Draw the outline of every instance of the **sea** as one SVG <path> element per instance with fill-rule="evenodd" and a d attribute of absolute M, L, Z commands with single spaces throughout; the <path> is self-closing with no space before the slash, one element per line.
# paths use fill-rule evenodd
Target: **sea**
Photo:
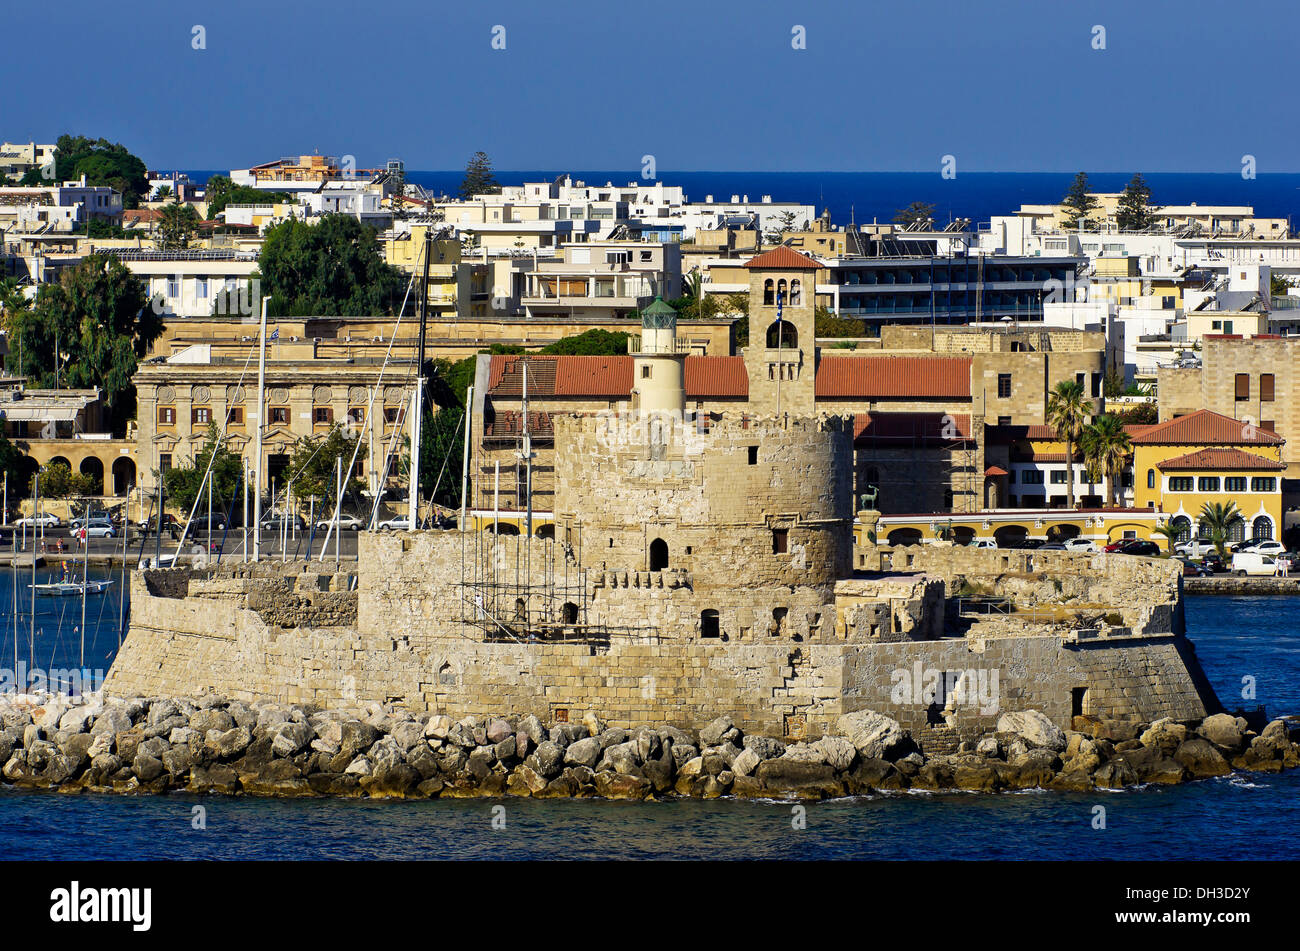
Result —
<path fill-rule="evenodd" d="M 656 181 L 683 188 L 689 201 L 730 201 L 733 195 L 756 203 L 769 194 L 773 200 L 813 205 L 818 213 L 828 208 L 835 224 L 889 222 L 899 209 L 917 201 L 934 204 L 936 224 L 942 226 L 958 218 L 970 219 L 973 228 L 988 223 L 993 215 L 1013 215 L 1023 203 L 1056 203 L 1066 194 L 1075 173 L 958 172 L 954 177 L 944 179 L 937 167 L 934 172 L 822 172 L 674 171 L 660 170 Z M 1261 173 L 1245 179 L 1240 172 L 1148 173 L 1138 169 L 1151 189 L 1153 205 L 1252 205 L 1256 215 L 1300 220 L 1300 173 Z M 643 182 L 640 168 L 612 170 L 553 169 L 497 171 L 496 178 L 503 186 L 553 180 L 565 173 L 590 185 L 624 186 L 630 182 Z M 457 195 L 464 170 L 411 170 L 406 173 L 407 180 L 437 195 Z M 1107 193 L 1123 191 L 1133 172 L 1089 173 L 1090 190 Z M 195 182 L 205 182 L 214 174 L 229 174 L 228 170 L 187 170 Z"/>
<path fill-rule="evenodd" d="M 1152 786 L 1082 794 L 1035 791 L 1012 794 L 908 793 L 847 798 L 799 805 L 777 801 L 679 800 L 651 803 L 509 799 L 428 801 L 266 800 L 181 794 L 145 797 L 18 791 L 0 785 L 0 859 L 205 859 L 218 860 L 351 859 L 529 860 L 533 859 L 1042 860 L 1290 860 L 1300 858 L 1300 769 L 1278 775 L 1243 773 L 1171 787 Z M 1300 597 L 1187 597 L 1188 633 L 1216 690 L 1229 707 L 1264 705 L 1270 716 L 1300 712 L 1300 636 L 1295 623 Z M 19 651 L 55 668 L 72 668 L 80 662 L 80 599 L 38 600 L 36 644 L 30 644 L 30 579 L 20 579 Z M 86 625 L 93 663 L 110 662 L 118 644 L 119 590 L 88 600 Z M 0 576 L 0 610 L 12 611 L 12 577 Z M 0 657 L 12 658 L 14 626 L 10 623 Z"/>

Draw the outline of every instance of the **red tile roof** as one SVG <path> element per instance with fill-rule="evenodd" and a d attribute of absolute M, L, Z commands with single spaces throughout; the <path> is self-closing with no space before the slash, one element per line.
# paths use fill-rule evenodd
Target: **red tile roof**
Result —
<path fill-rule="evenodd" d="M 685 360 L 685 389 L 688 398 L 695 399 L 709 398 L 742 400 L 748 398 L 748 377 L 743 358 L 738 356 L 692 356 Z"/>
<path fill-rule="evenodd" d="M 785 245 L 782 245 L 758 255 L 747 262 L 744 267 L 754 269 L 809 270 L 819 269 L 824 266 L 809 257 L 800 253 Z"/>
<path fill-rule="evenodd" d="M 937 399 L 950 398 L 969 399 L 971 358 L 940 356 L 823 356 L 817 371 L 815 387 L 816 398 L 824 400 L 883 399 Z"/>
<path fill-rule="evenodd" d="M 1004 476 L 1008 474 L 1008 471 L 996 465 L 989 465 L 985 471 L 985 477 L 991 477 Z"/>
<path fill-rule="evenodd" d="M 633 357 L 624 355 L 611 356 L 492 355 L 489 364 L 488 394 L 494 398 L 519 399 L 522 395 L 523 371 L 525 360 L 528 368 L 528 394 L 530 398 L 628 399 L 633 387 Z M 685 392 L 688 399 L 746 399 L 748 395 L 748 377 L 741 357 L 721 356 L 687 356 L 685 363 Z"/>
<path fill-rule="evenodd" d="M 1164 471 L 1197 470 L 1225 470 L 1280 471 L 1285 468 L 1285 464 L 1236 448 L 1207 448 L 1159 463 L 1157 467 Z"/>
<path fill-rule="evenodd" d="M 1044 441 L 1057 441 L 1059 437 L 1054 427 L 1042 424 L 1022 425 L 1002 425 L 986 424 L 986 441 L 992 444 L 1009 444 L 1021 440 Z"/>
<path fill-rule="evenodd" d="M 1244 421 L 1203 409 L 1149 427 L 1139 433 L 1135 433 L 1130 429 L 1131 442 L 1136 445 L 1280 445 L 1286 441 L 1269 431 Z"/>

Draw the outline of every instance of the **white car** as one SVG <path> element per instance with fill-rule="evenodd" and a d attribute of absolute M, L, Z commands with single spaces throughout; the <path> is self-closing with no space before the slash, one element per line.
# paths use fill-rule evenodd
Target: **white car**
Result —
<path fill-rule="evenodd" d="M 396 517 L 378 523 L 377 528 L 380 531 L 411 531 L 411 524 L 407 517 Z"/>
<path fill-rule="evenodd" d="M 15 521 L 14 525 L 19 528 L 26 527 L 43 527 L 47 528 L 60 526 L 62 522 L 58 516 L 51 513 L 43 513 L 36 516 L 26 516 Z"/>
<path fill-rule="evenodd" d="M 1190 558 L 1195 559 L 1217 550 L 1211 542 L 1203 540 L 1194 540 L 1177 545 L 1174 550 L 1176 554 Z"/>
<path fill-rule="evenodd" d="M 1262 541 L 1252 542 L 1239 548 L 1239 552 L 1251 552 L 1255 553 L 1275 556 L 1282 553 L 1287 549 L 1279 542 L 1275 540 L 1260 540 Z"/>
<path fill-rule="evenodd" d="M 362 521 L 354 516 L 346 515 L 340 515 L 337 521 L 339 530 L 358 531 L 362 529 L 363 525 Z M 317 522 L 317 531 L 327 531 L 334 523 L 334 519 L 324 519 Z"/>
<path fill-rule="evenodd" d="M 995 539 L 987 538 L 977 538 L 968 543 L 968 547 L 983 549 L 996 549 L 998 546 Z"/>
<path fill-rule="evenodd" d="M 1092 540 L 1077 538 L 1067 539 L 1063 544 L 1065 550 L 1072 552 L 1098 552 L 1098 545 Z"/>
<path fill-rule="evenodd" d="M 116 537 L 117 533 L 111 523 L 104 520 L 91 520 L 84 530 L 88 538 L 109 538 Z M 71 537 L 76 538 L 80 536 L 83 530 L 79 525 L 72 528 L 69 533 Z"/>
<path fill-rule="evenodd" d="M 1275 559 L 1272 555 L 1253 551 L 1249 552 L 1238 552 L 1233 555 L 1230 569 L 1233 574 L 1239 576 L 1274 576 L 1277 571 Z"/>

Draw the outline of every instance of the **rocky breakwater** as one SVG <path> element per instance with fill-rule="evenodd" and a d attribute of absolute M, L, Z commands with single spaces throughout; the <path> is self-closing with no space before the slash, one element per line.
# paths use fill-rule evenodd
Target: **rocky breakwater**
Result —
<path fill-rule="evenodd" d="M 1233 769 L 1275 771 L 1300 764 L 1300 752 L 1287 721 L 1274 721 L 1256 735 L 1243 721 L 1223 714 L 1192 723 L 1163 720 L 1149 725 L 1103 720 L 1080 732 L 1063 732 L 1036 710 L 1003 715 L 996 730 L 950 755 L 927 756 L 893 719 L 868 711 L 839 717 L 836 735 L 799 743 L 743 734 L 729 717 L 720 717 L 694 733 L 670 727 L 610 728 L 591 713 L 580 723 L 544 723 L 535 716 L 450 719 L 443 716 L 419 716 L 375 704 L 352 712 L 266 702 L 249 704 L 209 695 L 196 698 L 68 699 L 11 698 L 0 702 L 0 776 L 12 787 L 126 793 L 181 791 L 287 797 L 314 796 L 401 798 L 530 796 L 629 799 L 738 796 L 813 799 L 911 789 L 999 791 L 1039 787 L 1064 790 L 1174 782 L 1226 773 Z"/>

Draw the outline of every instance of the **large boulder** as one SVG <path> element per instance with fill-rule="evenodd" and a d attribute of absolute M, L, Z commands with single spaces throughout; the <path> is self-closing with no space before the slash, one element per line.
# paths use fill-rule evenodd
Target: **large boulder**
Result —
<path fill-rule="evenodd" d="M 781 741 L 767 737 L 746 735 L 743 740 L 743 747 L 747 750 L 752 750 L 759 759 L 769 759 L 778 757 L 784 754 L 786 747 Z"/>
<path fill-rule="evenodd" d="M 1183 742 L 1175 752 L 1173 758 L 1184 767 L 1195 779 L 1228 774 L 1231 770 L 1229 763 L 1219 750 L 1208 740 L 1195 738 Z"/>
<path fill-rule="evenodd" d="M 1144 746 L 1157 749 L 1166 755 L 1171 755 L 1187 737 L 1187 727 L 1169 718 L 1163 718 L 1152 722 L 1149 728 L 1140 735 L 1140 740 Z"/>
<path fill-rule="evenodd" d="M 1246 747 L 1245 733 L 1248 726 L 1243 718 L 1236 718 L 1224 712 L 1207 717 L 1202 723 L 1197 731 L 1198 735 L 1208 740 L 1216 746 L 1231 753 L 1235 753 Z"/>
<path fill-rule="evenodd" d="M 763 761 L 756 769 L 754 776 L 769 793 L 807 799 L 818 799 L 843 795 L 846 787 L 836 778 L 834 768 L 828 764 L 798 759 L 786 756 Z"/>
<path fill-rule="evenodd" d="M 1027 710 L 1003 714 L 999 719 L 996 730 L 1000 733 L 1011 733 L 1020 737 L 1033 747 L 1062 751 L 1067 748 L 1067 739 L 1063 730 L 1056 726 L 1047 716 L 1036 710 Z"/>
<path fill-rule="evenodd" d="M 306 749 L 313 739 L 314 732 L 309 724 L 291 721 L 284 721 L 277 725 L 271 733 L 271 747 L 274 756 L 285 758 L 291 757 Z"/>
<path fill-rule="evenodd" d="M 564 762 L 570 765 L 582 766 L 590 768 L 594 766 L 601 755 L 602 751 L 600 740 L 595 737 L 588 737 L 569 744 L 565 751 Z"/>
<path fill-rule="evenodd" d="M 888 754 L 900 748 L 906 736 L 899 723 L 891 718 L 872 711 L 859 711 L 842 715 L 837 719 L 836 728 L 838 734 L 847 738 L 863 758 L 888 758 Z"/>
<path fill-rule="evenodd" d="M 225 731 L 211 730 L 205 735 L 204 748 L 217 760 L 230 760 L 245 751 L 251 743 L 251 735 L 248 727 L 234 727 Z M 118 738 L 119 755 L 125 756 L 121 733 Z"/>
<path fill-rule="evenodd" d="M 842 737 L 824 736 L 812 745 L 821 754 L 824 761 L 830 765 L 837 771 L 843 771 L 848 770 L 857 756 L 857 750 L 853 743 Z"/>
<path fill-rule="evenodd" d="M 189 727 L 205 736 L 211 731 L 225 732 L 236 727 L 234 719 L 230 714 L 223 709 L 201 709 L 193 713 L 189 719 Z"/>
<path fill-rule="evenodd" d="M 699 733 L 700 743 L 702 747 L 718 746 L 725 742 L 739 743 L 741 739 L 741 732 L 736 728 L 731 716 L 720 716 L 703 727 Z"/>

